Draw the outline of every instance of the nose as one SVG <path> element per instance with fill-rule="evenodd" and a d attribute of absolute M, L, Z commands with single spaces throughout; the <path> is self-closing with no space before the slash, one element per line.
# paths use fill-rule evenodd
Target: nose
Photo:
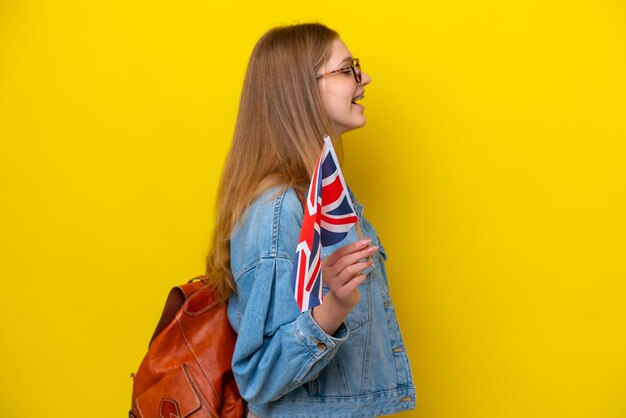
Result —
<path fill-rule="evenodd" d="M 368 74 L 363 71 L 361 71 L 361 80 L 360 84 L 364 86 L 370 83 L 371 82 L 371 78 Z"/>

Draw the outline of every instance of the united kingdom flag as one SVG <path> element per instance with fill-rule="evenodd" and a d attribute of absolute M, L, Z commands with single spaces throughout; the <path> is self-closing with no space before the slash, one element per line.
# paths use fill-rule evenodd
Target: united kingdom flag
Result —
<path fill-rule="evenodd" d="M 292 279 L 295 298 L 302 312 L 321 304 L 323 298 L 321 260 L 321 247 L 333 245 L 344 239 L 351 227 L 359 221 L 355 211 L 330 138 L 326 135 L 322 151 L 314 170 L 304 210 L 304 216 L 297 247 Z"/>

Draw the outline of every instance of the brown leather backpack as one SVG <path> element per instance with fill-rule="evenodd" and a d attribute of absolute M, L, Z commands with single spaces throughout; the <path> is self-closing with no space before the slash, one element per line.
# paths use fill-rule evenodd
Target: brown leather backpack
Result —
<path fill-rule="evenodd" d="M 132 408 L 128 415 L 132 418 L 168 418 L 243 417 L 246 412 L 246 405 L 241 397 L 231 370 L 231 361 L 237 335 L 231 327 L 227 317 L 227 304 L 220 301 L 200 275 L 182 286 L 174 287 L 170 292 L 162 316 L 150 342 L 148 351 L 133 379 Z"/>

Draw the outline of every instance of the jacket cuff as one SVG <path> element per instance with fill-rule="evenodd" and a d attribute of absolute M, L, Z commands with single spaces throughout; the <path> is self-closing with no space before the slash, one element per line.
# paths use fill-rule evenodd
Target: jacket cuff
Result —
<path fill-rule="evenodd" d="M 295 322 L 295 331 L 296 335 L 302 344 L 307 347 L 308 351 L 316 358 L 324 357 L 328 358 L 332 357 L 338 348 L 348 339 L 350 332 L 343 322 L 332 336 L 326 333 L 317 323 L 312 316 L 312 311 L 310 310 L 299 316 Z"/>

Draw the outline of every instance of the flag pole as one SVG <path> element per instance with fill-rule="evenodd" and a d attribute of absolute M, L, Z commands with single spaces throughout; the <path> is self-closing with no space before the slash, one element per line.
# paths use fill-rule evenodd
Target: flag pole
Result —
<path fill-rule="evenodd" d="M 360 226 L 359 222 L 358 221 L 355 226 L 356 227 L 356 231 L 360 241 L 364 240 L 364 239 Z M 372 263 L 372 266 L 362 272 L 362 273 L 366 274 L 373 270 L 374 266 Z M 372 254 L 365 259 L 374 262 Z"/>
<path fill-rule="evenodd" d="M 364 240 L 360 226 L 360 225 L 357 221 L 356 226 L 356 231 L 358 235 L 359 239 L 360 240 Z"/>

